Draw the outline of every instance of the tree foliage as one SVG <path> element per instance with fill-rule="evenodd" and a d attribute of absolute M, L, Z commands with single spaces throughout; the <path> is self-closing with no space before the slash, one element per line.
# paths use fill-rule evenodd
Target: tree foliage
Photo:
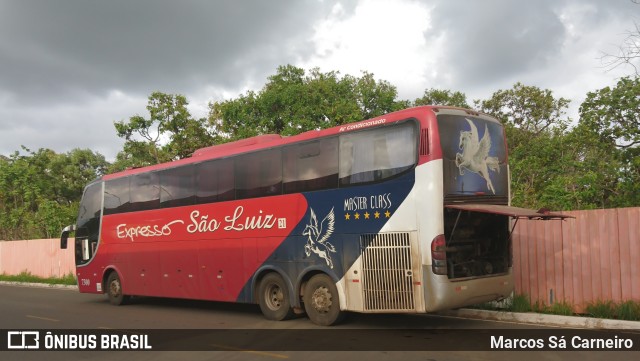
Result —
<path fill-rule="evenodd" d="M 569 205 L 556 199 L 564 190 L 557 177 L 565 174 L 566 161 L 562 159 L 568 155 L 564 152 L 568 141 L 564 134 L 568 125 L 568 119 L 564 117 L 569 101 L 563 98 L 555 98 L 551 90 L 516 83 L 512 89 L 495 91 L 489 100 L 476 101 L 476 105 L 483 112 L 494 116 L 502 121 L 505 126 L 509 151 L 509 162 L 511 173 L 511 191 L 514 205 L 535 208 L 546 207 L 568 209 Z M 552 197 L 545 197 L 545 191 L 551 191 L 552 188 L 556 194 Z M 548 204 L 552 199 L 554 204 Z"/>
<path fill-rule="evenodd" d="M 128 121 L 119 121 L 114 123 L 118 137 L 126 139 L 123 149 L 118 155 L 112 170 L 120 170 L 128 167 L 150 165 L 188 157 L 197 149 L 211 145 L 215 140 L 213 133 L 208 127 L 205 118 L 197 119 L 193 118 L 187 108 L 188 103 L 185 96 L 181 95 L 167 94 L 160 92 L 154 92 L 149 96 L 147 108 L 149 114 L 148 118 L 138 115 L 131 116 Z"/>
<path fill-rule="evenodd" d="M 565 210 L 621 207 L 640 205 L 639 169 L 640 117 L 640 85 L 637 79 L 624 78 L 620 80 L 615 88 L 608 87 L 589 93 L 580 108 L 580 119 L 577 126 L 570 127 L 570 120 L 564 116 L 569 100 L 554 97 L 551 91 L 523 85 L 518 82 L 511 90 L 498 90 L 490 99 L 476 102 L 481 110 L 495 116 L 504 122 L 509 146 L 509 162 L 512 175 L 511 186 L 513 204 L 533 208 L 546 207 Z"/>
<path fill-rule="evenodd" d="M 35 152 L 22 148 L 27 154 L 16 152 L 9 157 L 0 158 L 0 239 L 25 239 L 57 236 L 63 227 L 74 222 L 77 212 L 77 205 L 86 184 L 104 172 L 108 164 L 102 155 L 89 150 L 75 149 L 65 154 L 57 154 L 49 149 L 41 149 Z"/>
<path fill-rule="evenodd" d="M 259 92 L 249 91 L 235 99 L 211 103 L 209 119 L 210 124 L 218 128 L 231 140 L 269 133 L 291 135 L 314 129 L 321 129 L 374 117 L 407 107 L 409 102 L 396 101 L 397 94 L 396 87 L 385 81 L 376 81 L 372 73 L 364 72 L 360 78 L 348 75 L 340 76 L 339 72 L 332 71 L 324 73 L 316 68 L 306 73 L 304 69 L 287 65 L 278 67 L 277 73 L 269 77 L 264 87 Z"/>
<path fill-rule="evenodd" d="M 463 108 L 471 108 L 467 102 L 466 95 L 463 93 L 458 91 L 444 90 L 431 88 L 425 91 L 422 97 L 415 99 L 414 104 L 415 106 L 424 105 L 434 105 L 453 106 Z"/>
<path fill-rule="evenodd" d="M 590 142 L 587 149 L 581 159 L 584 165 L 594 162 L 601 163 L 599 167 L 592 166 L 592 171 L 600 176 L 608 175 L 607 182 L 597 187 L 601 193 L 601 199 L 597 206 L 607 207 L 640 205 L 640 77 L 630 78 L 621 78 L 614 88 L 606 87 L 596 91 L 587 93 L 587 97 L 580 107 L 580 120 L 575 132 Z"/>

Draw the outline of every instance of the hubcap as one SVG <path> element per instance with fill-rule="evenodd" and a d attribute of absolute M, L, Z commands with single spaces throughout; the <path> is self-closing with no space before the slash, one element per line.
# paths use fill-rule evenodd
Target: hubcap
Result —
<path fill-rule="evenodd" d="M 313 292 L 312 299 L 312 304 L 314 308 L 319 312 L 325 313 L 329 312 L 330 308 L 332 304 L 332 296 L 327 287 L 319 287 Z"/>
<path fill-rule="evenodd" d="M 110 285 L 110 292 L 113 297 L 117 297 L 120 295 L 121 289 L 120 284 L 118 280 L 113 280 Z"/>
<path fill-rule="evenodd" d="M 265 294 L 264 296 L 266 301 L 266 305 L 272 310 L 278 310 L 282 306 L 284 299 L 284 295 L 281 288 L 278 285 L 272 284 L 265 290 Z"/>

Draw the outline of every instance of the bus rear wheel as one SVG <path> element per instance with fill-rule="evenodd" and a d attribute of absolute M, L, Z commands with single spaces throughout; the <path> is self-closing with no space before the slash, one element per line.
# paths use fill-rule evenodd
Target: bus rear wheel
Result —
<path fill-rule="evenodd" d="M 344 318 L 345 314 L 340 308 L 339 296 L 335 285 L 332 279 L 328 276 L 324 274 L 319 274 L 312 277 L 305 286 L 303 299 L 305 310 L 310 320 L 317 325 L 326 326 L 334 325 L 339 322 Z"/>
<path fill-rule="evenodd" d="M 268 319 L 278 321 L 285 320 L 293 317 L 293 311 L 291 306 L 288 288 L 283 278 L 278 273 L 269 273 L 260 281 L 258 293 L 259 305 L 264 316 Z"/>
<path fill-rule="evenodd" d="M 129 298 L 129 296 L 123 294 L 123 290 L 121 281 L 119 276 L 117 272 L 113 271 L 109 276 L 107 282 L 106 288 L 109 300 L 110 303 L 114 305 L 119 305 L 126 304 Z"/>

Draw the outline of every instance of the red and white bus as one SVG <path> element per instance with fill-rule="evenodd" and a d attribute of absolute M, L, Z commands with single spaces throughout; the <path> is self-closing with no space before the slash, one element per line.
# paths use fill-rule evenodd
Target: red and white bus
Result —
<path fill-rule="evenodd" d="M 559 219 L 562 215 L 509 207 L 509 173 L 504 129 L 500 122 L 488 116 L 460 108 L 423 106 L 404 110 L 368 120 L 293 136 L 265 135 L 201 149 L 187 159 L 105 175 L 85 187 L 76 224 L 63 229 L 61 244 L 65 248 L 70 230 L 74 231 L 79 292 L 108 294 L 111 304 L 121 304 L 130 296 L 148 296 L 257 303 L 268 320 L 284 320 L 296 312 L 305 312 L 315 324 L 330 325 L 340 320 L 345 311 L 376 313 L 425 313 L 506 298 L 513 290 L 510 226 L 512 218 Z"/>

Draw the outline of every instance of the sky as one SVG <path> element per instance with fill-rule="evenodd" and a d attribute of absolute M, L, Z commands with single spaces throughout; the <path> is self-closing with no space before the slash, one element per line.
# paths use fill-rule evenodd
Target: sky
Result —
<path fill-rule="evenodd" d="M 512 88 L 516 82 L 551 90 L 555 96 L 572 100 L 567 116 L 577 120 L 577 109 L 588 92 L 614 85 L 620 77 L 632 73 L 628 68 L 606 69 L 601 60 L 603 53 L 614 54 L 640 18 L 640 5 L 628 0 L 482 0 L 359 0 L 179 1 L 157 0 L 56 0 L 0 0 L 0 154 L 7 156 L 24 146 L 30 149 L 49 148 L 61 153 L 75 148 L 92 149 L 112 161 L 124 143 L 117 137 L 113 123 L 138 115 L 149 117 L 146 108 L 148 96 L 155 91 L 186 95 L 193 117 L 207 117 L 209 102 L 234 98 L 250 90 L 259 91 L 280 65 L 290 64 L 307 69 L 315 68 L 359 76 L 365 71 L 396 86 L 399 99 L 414 100 L 431 88 L 464 92 L 469 100 L 489 98 L 496 90 Z"/>

